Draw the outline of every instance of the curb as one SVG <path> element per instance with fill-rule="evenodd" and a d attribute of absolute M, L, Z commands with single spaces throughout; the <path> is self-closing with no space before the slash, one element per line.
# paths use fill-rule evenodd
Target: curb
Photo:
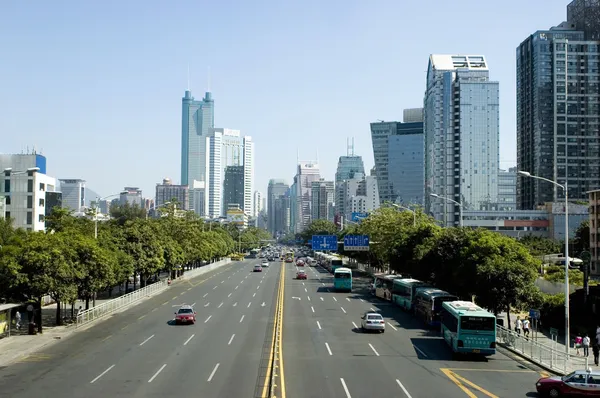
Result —
<path fill-rule="evenodd" d="M 529 357 L 522 353 L 510 347 L 503 343 L 497 343 L 496 344 L 506 350 L 524 360 L 541 368 L 546 371 L 556 375 L 562 375 L 560 376 L 567 374 L 562 370 L 556 369 L 549 366 Z"/>

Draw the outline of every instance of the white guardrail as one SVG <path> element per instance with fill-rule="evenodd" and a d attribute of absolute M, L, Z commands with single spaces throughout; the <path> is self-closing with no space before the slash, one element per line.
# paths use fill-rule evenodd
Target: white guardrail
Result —
<path fill-rule="evenodd" d="M 204 265 L 204 266 L 196 268 L 191 270 L 185 271 L 183 276 L 180 278 L 185 279 L 191 279 L 220 267 L 230 263 L 232 259 L 226 258 L 216 262 Z"/>
<path fill-rule="evenodd" d="M 587 358 L 578 357 L 571 354 L 567 355 L 564 346 L 557 344 L 556 348 L 549 345 L 537 342 L 533 336 L 533 332 L 527 337 L 517 333 L 497 324 L 497 343 L 537 364 L 542 366 L 559 374 L 567 374 L 575 370 L 588 369 L 588 363 Z"/>
<path fill-rule="evenodd" d="M 145 287 L 134 291 L 86 310 L 80 311 L 77 317 L 76 327 L 79 327 L 103 317 L 131 304 L 156 293 L 166 289 L 168 286 L 168 280 L 161 280 L 161 281 L 148 285 Z"/>

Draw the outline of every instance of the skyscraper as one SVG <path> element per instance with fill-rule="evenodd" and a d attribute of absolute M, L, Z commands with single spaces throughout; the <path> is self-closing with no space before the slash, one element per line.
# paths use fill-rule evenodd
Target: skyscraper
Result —
<path fill-rule="evenodd" d="M 181 185 L 193 186 L 193 181 L 206 181 L 206 139 L 211 131 L 214 127 L 214 102 L 210 92 L 206 92 L 204 98 L 200 101 L 195 100 L 192 96 L 190 90 L 186 90 L 185 95 L 182 99 L 182 130 L 181 153 Z"/>
<path fill-rule="evenodd" d="M 332 221 L 334 221 L 334 203 L 335 185 L 334 181 L 326 181 L 322 178 L 317 181 L 313 181 L 311 184 L 311 204 L 312 220 L 321 219 Z"/>
<path fill-rule="evenodd" d="M 267 193 L 268 197 L 267 204 L 267 211 L 268 231 L 274 236 L 283 235 L 289 232 L 290 202 L 290 188 L 284 180 L 278 179 L 271 179 L 268 185 L 268 189 Z"/>
<path fill-rule="evenodd" d="M 355 174 L 358 173 L 365 174 L 364 164 L 361 156 L 356 156 L 354 153 L 354 144 L 348 146 L 348 152 L 346 156 L 340 156 L 338 162 L 335 178 L 335 194 L 334 201 L 336 214 L 345 215 L 344 202 L 344 195 L 342 183 L 346 180 L 354 178 Z"/>
<path fill-rule="evenodd" d="M 319 166 L 317 162 L 309 161 L 303 161 L 298 164 L 296 178 L 295 177 L 296 189 L 295 195 L 296 197 L 296 208 L 292 210 L 296 211 L 295 223 L 292 227 L 294 232 L 297 233 L 301 232 L 310 225 L 312 217 L 312 212 L 311 208 L 312 204 L 312 182 L 320 180 Z"/>
<path fill-rule="evenodd" d="M 253 178 L 254 174 L 253 163 L 253 143 L 251 137 L 241 135 L 239 130 L 235 130 L 219 128 L 214 128 L 206 139 L 207 187 L 205 191 L 207 208 L 207 214 L 212 217 L 225 216 L 229 204 L 237 204 L 246 214 L 251 215 L 253 210 L 252 206 Z"/>
<path fill-rule="evenodd" d="M 171 202 L 174 198 L 177 202 L 177 208 L 180 210 L 189 210 L 189 187 L 186 185 L 173 185 L 171 178 L 164 178 L 162 184 L 156 184 L 156 200 L 155 207 L 158 208 L 168 202 Z"/>
<path fill-rule="evenodd" d="M 85 196 L 85 191 L 86 181 L 81 179 L 59 179 L 60 185 L 60 190 L 62 193 L 62 207 L 67 208 L 75 212 L 81 212 L 85 204 L 86 197 Z M 94 197 L 93 200 L 97 200 Z"/>
<path fill-rule="evenodd" d="M 600 92 L 598 61 L 600 46 L 599 3 L 585 0 L 574 0 L 567 7 L 568 21 L 550 29 L 537 31 L 524 40 L 517 49 L 517 169 L 563 184 L 568 176 L 569 198 L 580 201 L 588 201 L 587 192 L 600 188 L 600 106 L 597 99 Z M 517 208 L 525 210 L 535 209 L 537 205 L 564 200 L 564 191 L 550 183 L 530 178 L 517 178 Z"/>
<path fill-rule="evenodd" d="M 480 55 L 435 55 L 430 55 L 424 104 L 425 165 L 426 188 L 425 193 L 426 210 L 446 226 L 457 226 L 460 222 L 459 218 L 460 208 L 452 200 L 461 204 L 464 209 L 479 210 L 493 210 L 497 209 L 499 148 L 499 84 L 489 80 L 489 70 L 485 57 Z M 438 194 L 441 198 L 432 198 L 431 194 Z"/>
<path fill-rule="evenodd" d="M 258 217 L 260 213 L 263 209 L 263 200 L 265 199 L 263 195 L 260 191 L 256 190 L 255 192 L 254 190 L 253 209 L 252 216 L 254 217 Z"/>

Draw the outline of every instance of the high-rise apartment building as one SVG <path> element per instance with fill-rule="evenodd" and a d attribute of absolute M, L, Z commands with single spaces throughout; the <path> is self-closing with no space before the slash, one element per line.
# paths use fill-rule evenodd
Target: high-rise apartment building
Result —
<path fill-rule="evenodd" d="M 368 213 L 380 207 L 377 178 L 373 175 L 366 176 L 361 173 L 356 173 L 354 178 L 346 180 L 342 183 L 342 189 L 344 194 L 342 200 L 344 204 L 345 213 L 343 215 L 344 223 L 352 219 L 352 213 Z"/>
<path fill-rule="evenodd" d="M 253 143 L 251 137 L 241 135 L 239 130 L 214 128 L 206 139 L 207 180 L 208 184 L 205 194 L 205 199 L 207 215 L 214 217 L 225 216 L 229 204 L 236 204 L 247 214 L 251 215 L 253 210 L 253 182 L 254 174 Z"/>
<path fill-rule="evenodd" d="M 498 211 L 513 211 L 517 210 L 516 196 L 517 180 L 517 168 L 513 167 L 508 170 L 499 170 L 498 177 Z"/>
<path fill-rule="evenodd" d="M 422 119 L 422 108 L 408 110 L 405 114 L 405 122 L 383 122 L 371 123 L 372 142 L 376 169 L 379 198 L 380 203 L 388 202 L 423 205 L 424 186 L 425 182 L 424 175 L 424 142 L 423 125 L 422 121 L 412 122 L 406 122 L 406 120 L 417 120 Z"/>
<path fill-rule="evenodd" d="M 178 210 L 189 210 L 189 189 L 187 185 L 175 185 L 170 178 L 164 178 L 162 184 L 156 184 L 156 197 L 155 208 L 158 208 L 162 206 L 166 203 L 176 201 Z"/>
<path fill-rule="evenodd" d="M 567 7 L 567 21 L 547 30 L 536 31 L 521 43 L 517 49 L 517 169 L 563 184 L 567 182 L 569 198 L 580 201 L 588 201 L 587 192 L 600 188 L 600 106 L 598 99 L 600 92 L 600 73 L 598 68 L 600 53 L 600 3 L 584 0 L 574 0 Z M 519 177 L 517 183 L 517 208 L 529 210 L 547 202 L 556 202 L 564 200 L 564 191 L 547 182 L 527 177 Z"/>
<path fill-rule="evenodd" d="M 86 200 L 85 193 L 86 181 L 81 179 L 59 179 L 60 185 L 60 190 L 62 193 L 62 206 L 76 212 L 82 212 Z"/>
<path fill-rule="evenodd" d="M 413 108 L 409 109 L 404 109 L 403 112 L 403 122 L 406 123 L 416 123 L 423 122 L 423 108 Z"/>
<path fill-rule="evenodd" d="M 352 144 L 351 150 L 349 150 L 346 156 L 340 156 L 338 162 L 335 178 L 335 196 L 334 200 L 335 204 L 335 212 L 341 215 L 345 214 L 344 201 L 343 199 L 344 195 L 342 183 L 346 180 L 354 178 L 355 174 L 359 173 L 361 174 L 365 174 L 364 164 L 361 156 L 356 156 L 354 153 L 354 147 Z"/>
<path fill-rule="evenodd" d="M 446 226 L 458 226 L 460 222 L 459 217 L 459 204 L 466 210 L 496 210 L 498 198 L 499 143 L 499 84 L 489 80 L 489 69 L 485 57 L 481 55 L 430 55 L 424 104 L 425 167 L 425 210 Z M 431 197 L 432 193 L 439 197 Z"/>
<path fill-rule="evenodd" d="M 296 212 L 294 221 L 295 223 L 292 228 L 294 233 L 299 233 L 309 226 L 312 218 L 312 212 L 311 208 L 312 204 L 312 182 L 320 180 L 319 166 L 317 162 L 309 161 L 303 161 L 298 164 L 297 168 L 297 172 L 295 180 L 296 188 L 295 197 L 296 195 L 295 209 L 292 209 Z"/>
<path fill-rule="evenodd" d="M 289 206 L 290 188 L 284 180 L 280 179 L 271 179 L 268 184 L 267 197 L 268 195 L 267 206 L 267 230 L 275 237 L 277 233 L 282 234 L 288 233 L 289 228 Z M 277 205 L 282 198 L 287 198 L 287 206 Z M 279 213 L 282 211 L 286 212 L 285 214 Z"/>
<path fill-rule="evenodd" d="M 206 92 L 204 98 L 199 101 L 195 100 L 190 90 L 186 90 L 182 102 L 182 131 L 181 154 L 181 185 L 193 186 L 193 181 L 207 182 L 206 157 L 206 139 L 214 127 L 214 102 L 210 92 Z"/>
<path fill-rule="evenodd" d="M 265 201 L 265 197 L 264 196 L 260 191 L 256 190 L 255 192 L 254 190 L 253 209 L 252 216 L 254 217 L 258 217 L 261 211 L 266 210 L 264 206 L 263 205 Z"/>
<path fill-rule="evenodd" d="M 127 204 L 131 206 L 137 206 L 143 209 L 144 205 L 144 201 L 142 195 L 142 190 L 137 187 L 125 187 L 121 193 L 120 192 L 119 204 L 123 206 Z"/>
<path fill-rule="evenodd" d="M 311 204 L 312 220 L 321 219 L 329 220 L 333 222 L 335 214 L 334 204 L 335 190 L 335 185 L 334 181 L 327 181 L 322 178 L 317 181 L 313 181 L 311 184 Z"/>

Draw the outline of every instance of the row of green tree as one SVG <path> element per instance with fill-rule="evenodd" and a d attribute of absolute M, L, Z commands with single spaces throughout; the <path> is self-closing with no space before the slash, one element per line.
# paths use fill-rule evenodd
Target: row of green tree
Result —
<path fill-rule="evenodd" d="M 174 208 L 165 208 L 161 218 L 148 218 L 144 210 L 129 206 L 113 206 L 111 213 L 114 217 L 108 221 L 94 222 L 91 217 L 74 217 L 68 210 L 57 208 L 46 219 L 46 232 L 27 232 L 22 229 L 13 228 L 11 220 L 0 219 L 0 300 L 11 302 L 34 302 L 40 305 L 42 297 L 48 295 L 57 303 L 74 303 L 77 299 L 86 300 L 86 308 L 98 292 L 111 292 L 115 286 L 134 284 L 134 290 L 139 279 L 141 288 L 158 276 L 160 272 L 168 272 L 172 278 L 188 270 L 239 251 L 244 251 L 261 246 L 261 241 L 269 237 L 266 231 L 255 228 L 240 230 L 235 225 L 222 225 L 218 223 L 207 223 L 190 213 L 178 214 Z M 61 324 L 60 305 L 57 305 L 57 323 Z"/>
<path fill-rule="evenodd" d="M 545 308 L 544 303 L 550 299 L 533 284 L 540 274 L 542 263 L 539 255 L 562 252 L 562 244 L 551 240 L 527 236 L 518 240 L 504 235 L 483 229 L 457 228 L 441 228 L 432 218 L 417 210 L 415 214 L 407 211 L 402 212 L 390 207 L 381 207 L 359 224 L 350 224 L 342 232 L 331 222 L 324 220 L 315 220 L 303 233 L 295 237 L 308 243 L 312 235 L 338 234 L 341 241 L 345 234 L 369 235 L 371 244 L 369 252 L 344 251 L 340 244 L 340 252 L 361 262 L 382 269 L 410 275 L 415 278 L 431 283 L 435 286 L 469 300 L 474 297 L 479 304 L 495 313 L 534 308 Z M 572 280 L 583 281 L 583 276 L 580 270 L 570 271 Z M 550 269 L 553 278 L 560 278 L 560 270 Z M 585 230 L 579 229 L 576 243 L 585 236 Z M 557 298 L 550 298 L 554 303 Z"/>

